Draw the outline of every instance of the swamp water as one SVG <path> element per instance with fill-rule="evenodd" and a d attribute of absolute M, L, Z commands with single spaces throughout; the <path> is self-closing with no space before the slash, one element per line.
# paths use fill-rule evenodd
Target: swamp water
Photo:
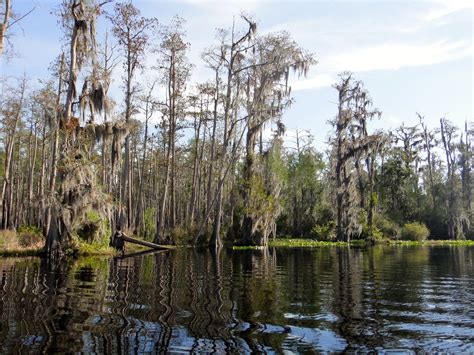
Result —
<path fill-rule="evenodd" d="M 474 352 L 474 247 L 415 247 L 393 246 L 367 249 L 328 247 L 309 249 L 282 249 L 231 251 L 222 251 L 218 254 L 189 249 L 169 251 L 124 258 L 91 257 L 74 260 L 53 270 L 40 258 L 0 258 L 0 348 L 2 353 L 31 352 L 141 353 L 146 352 L 293 352 L 369 350 L 410 350 Z"/>

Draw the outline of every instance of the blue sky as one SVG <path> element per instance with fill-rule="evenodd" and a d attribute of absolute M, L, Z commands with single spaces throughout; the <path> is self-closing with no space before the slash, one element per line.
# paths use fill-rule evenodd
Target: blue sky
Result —
<path fill-rule="evenodd" d="M 218 1 L 214 2 L 194 0 L 172 1 L 138 1 L 133 1 L 145 16 L 155 16 L 165 25 L 176 13 L 186 20 L 187 39 L 191 44 L 190 60 L 196 65 L 192 80 L 201 81 L 211 78 L 200 58 L 200 53 L 214 42 L 216 28 L 229 27 L 242 11 L 251 14 L 258 21 L 260 33 L 287 30 L 301 46 L 314 53 L 319 63 L 310 72 L 307 79 L 291 81 L 295 103 L 285 115 L 284 121 L 291 137 L 292 129 L 308 129 L 314 134 L 316 146 L 322 146 L 330 129 L 326 122 L 335 116 L 337 96 L 331 85 L 337 80 L 337 73 L 346 70 L 354 72 L 354 76 L 364 82 L 376 105 L 383 113 L 382 120 L 373 124 L 374 128 L 392 128 L 404 123 L 408 125 L 417 123 L 416 111 L 424 114 L 431 127 L 439 125 L 439 118 L 445 115 L 457 125 L 462 126 L 465 120 L 473 121 L 473 0 L 429 1 L 264 1 Z M 33 79 L 49 77 L 47 69 L 51 61 L 60 51 L 61 32 L 53 12 L 59 1 L 13 0 L 14 9 L 21 14 L 35 6 L 36 10 L 14 29 L 13 43 L 19 56 L 7 62 L 1 58 L 0 69 L 3 75 L 20 75 L 24 72 Z M 120 102 L 120 73 L 116 73 L 113 93 Z"/>

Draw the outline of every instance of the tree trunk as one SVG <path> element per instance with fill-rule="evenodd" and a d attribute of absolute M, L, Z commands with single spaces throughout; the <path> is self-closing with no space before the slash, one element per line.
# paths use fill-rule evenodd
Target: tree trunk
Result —
<path fill-rule="evenodd" d="M 4 4 L 5 6 L 4 13 L 4 17 L 2 23 L 0 23 L 0 57 L 3 53 L 4 45 L 5 33 L 8 26 L 8 22 L 10 14 L 10 0 L 5 0 Z"/>

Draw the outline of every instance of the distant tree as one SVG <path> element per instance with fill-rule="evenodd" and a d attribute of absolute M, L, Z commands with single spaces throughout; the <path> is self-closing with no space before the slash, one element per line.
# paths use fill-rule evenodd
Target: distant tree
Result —
<path fill-rule="evenodd" d="M 464 131 L 460 138 L 459 148 L 460 154 L 459 160 L 461 178 L 462 192 L 463 208 L 469 215 L 469 219 L 472 225 L 474 216 L 473 213 L 472 196 L 474 187 L 473 183 L 474 150 L 473 143 L 474 127 L 466 122 L 465 123 Z"/>
<path fill-rule="evenodd" d="M 158 52 L 160 56 L 158 66 L 162 73 L 162 82 L 165 86 L 167 91 L 167 98 L 164 106 L 163 115 L 166 120 L 167 133 L 165 167 L 165 177 L 161 202 L 157 219 L 157 225 L 155 239 L 156 243 L 162 242 L 164 236 L 165 222 L 166 215 L 168 217 L 169 227 L 172 231 L 176 226 L 176 143 L 178 126 L 179 120 L 184 119 L 186 104 L 184 93 L 188 79 L 189 79 L 191 66 L 186 56 L 189 45 L 185 40 L 185 34 L 183 30 L 183 19 L 175 17 L 170 26 L 163 26 L 160 30 L 160 36 L 162 39 Z"/>
<path fill-rule="evenodd" d="M 458 175 L 459 164 L 457 147 L 455 141 L 458 129 L 450 122 L 445 118 L 440 119 L 441 136 L 446 157 L 447 169 L 447 199 L 446 201 L 448 214 L 447 218 L 448 236 L 451 239 L 464 239 L 469 229 L 469 221 L 462 205 L 460 183 Z"/>
<path fill-rule="evenodd" d="M 13 164 L 15 156 L 14 151 L 17 144 L 19 134 L 18 129 L 22 121 L 23 114 L 26 109 L 27 91 L 27 80 L 25 76 L 19 83 L 18 89 L 11 87 L 9 96 L 2 98 L 1 109 L 1 114 L 3 117 L 4 141 L 5 147 L 4 166 L 4 174 L 0 199 L 2 211 L 1 229 L 14 228 L 12 213 L 13 205 L 13 195 L 14 185 L 13 181 L 14 175 Z"/>
<path fill-rule="evenodd" d="M 354 81 L 351 73 L 342 73 L 340 82 L 334 86 L 339 92 L 338 114 L 333 123 L 335 130 L 335 137 L 332 142 L 333 148 L 333 173 L 335 177 L 336 211 L 336 231 L 337 239 L 341 241 L 348 241 L 361 235 L 362 231 L 361 216 L 361 197 L 360 178 L 361 172 L 357 166 L 359 159 L 369 158 L 370 179 L 373 179 L 373 160 L 378 150 L 383 137 L 379 134 L 369 135 L 367 131 L 367 122 L 373 118 L 381 115 L 380 111 L 371 109 L 372 102 L 367 92 L 360 81 Z"/>
<path fill-rule="evenodd" d="M 421 135 L 423 142 L 423 147 L 425 151 L 426 155 L 427 166 L 428 170 L 429 186 L 432 202 L 432 208 L 436 209 L 436 197 L 434 177 L 435 172 L 435 158 L 433 150 L 436 145 L 436 130 L 429 130 L 424 121 L 424 116 L 418 113 L 417 114 L 420 120 L 421 130 Z"/>
<path fill-rule="evenodd" d="M 140 10 L 130 2 L 116 3 L 114 7 L 114 11 L 107 15 L 112 25 L 112 30 L 122 51 L 125 73 L 123 77 L 125 88 L 125 120 L 128 124 L 136 110 L 135 97 L 137 92 L 138 86 L 135 82 L 137 71 L 143 68 L 144 57 L 146 49 L 149 44 L 150 31 L 156 26 L 157 22 L 155 18 L 142 17 Z M 122 185 L 120 189 L 119 204 L 121 206 L 122 198 L 126 206 L 126 215 L 125 222 L 127 227 L 132 228 L 133 221 L 132 169 L 131 171 L 130 142 L 130 137 L 125 138 L 125 150 L 124 167 Z M 122 210 L 119 217 L 124 220 Z"/>
<path fill-rule="evenodd" d="M 318 213 L 323 201 L 323 180 L 324 170 L 326 166 L 322 154 L 316 151 L 312 145 L 312 137 L 309 132 L 296 130 L 296 150 L 287 154 L 287 163 L 286 161 L 288 181 L 284 190 L 285 212 L 282 214 L 291 228 L 284 231 L 292 236 L 309 236 L 311 230 L 317 222 L 322 222 L 321 217 Z"/>

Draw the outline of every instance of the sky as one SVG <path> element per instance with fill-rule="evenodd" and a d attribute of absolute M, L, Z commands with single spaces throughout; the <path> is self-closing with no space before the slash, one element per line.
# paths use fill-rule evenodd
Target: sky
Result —
<path fill-rule="evenodd" d="M 258 33 L 287 30 L 300 46 L 313 53 L 318 63 L 310 71 L 307 78 L 290 80 L 295 104 L 283 115 L 288 134 L 287 140 L 291 141 L 296 129 L 310 131 L 318 148 L 323 146 L 331 129 L 327 121 L 335 117 L 337 110 L 337 91 L 331 86 L 337 81 L 339 72 L 351 71 L 356 79 L 363 81 L 373 100 L 374 106 L 382 111 L 382 118 L 372 124 L 372 129 L 392 129 L 402 124 L 413 125 L 418 123 L 417 112 L 424 115 L 429 126 L 438 127 L 440 118 L 445 116 L 460 128 L 466 120 L 473 121 L 473 14 L 474 0 L 419 1 L 400 0 L 346 1 L 288 1 L 270 0 L 248 1 L 211 1 L 191 0 L 169 1 L 145 1 L 135 0 L 134 4 L 141 10 L 144 16 L 156 17 L 165 25 L 175 14 L 184 18 L 188 41 L 191 45 L 189 57 L 194 66 L 192 80 L 196 82 L 211 79 L 211 74 L 200 58 L 202 51 L 216 42 L 216 28 L 229 28 L 234 20 L 238 23 L 241 12 L 251 15 L 258 22 Z M 33 82 L 49 77 L 48 66 L 60 52 L 62 35 L 54 13 L 59 1 L 41 0 L 13 0 L 13 9 L 20 14 L 35 8 L 34 12 L 12 28 L 13 35 L 11 39 L 17 56 L 10 60 L 0 59 L 0 70 L 3 75 L 20 76 L 25 72 Z M 115 76 L 112 94 L 120 102 L 120 70 Z"/>

